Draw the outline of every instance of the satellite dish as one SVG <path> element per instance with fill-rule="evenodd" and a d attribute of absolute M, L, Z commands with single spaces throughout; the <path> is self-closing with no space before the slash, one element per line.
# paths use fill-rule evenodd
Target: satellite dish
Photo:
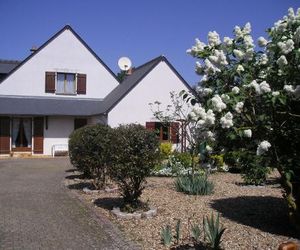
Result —
<path fill-rule="evenodd" d="M 132 64 L 130 59 L 127 57 L 121 57 L 118 61 L 118 65 L 121 70 L 126 71 L 130 69 Z"/>

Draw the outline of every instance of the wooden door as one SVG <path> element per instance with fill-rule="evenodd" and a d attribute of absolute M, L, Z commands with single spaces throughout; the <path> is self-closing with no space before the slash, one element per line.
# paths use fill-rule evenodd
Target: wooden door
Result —
<path fill-rule="evenodd" d="M 9 154 L 10 152 L 10 118 L 8 117 L 0 117 L 0 154 Z"/>
<path fill-rule="evenodd" d="M 32 120 L 34 121 L 33 132 L 33 152 L 36 154 L 43 154 L 43 150 L 44 134 L 44 117 L 36 117 Z"/>

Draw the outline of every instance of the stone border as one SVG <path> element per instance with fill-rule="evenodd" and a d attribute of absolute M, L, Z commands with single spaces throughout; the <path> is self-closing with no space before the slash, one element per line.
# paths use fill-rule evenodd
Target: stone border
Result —
<path fill-rule="evenodd" d="M 157 208 L 149 208 L 151 209 L 145 212 L 144 212 L 136 213 L 138 212 L 130 213 L 121 212 L 119 207 L 114 207 L 112 211 L 110 212 L 114 215 L 119 219 L 134 219 L 151 218 L 156 216 L 157 214 Z"/>

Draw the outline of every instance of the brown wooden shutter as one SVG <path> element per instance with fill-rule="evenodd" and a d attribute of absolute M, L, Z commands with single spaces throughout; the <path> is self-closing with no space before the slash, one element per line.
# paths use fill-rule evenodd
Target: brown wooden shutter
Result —
<path fill-rule="evenodd" d="M 48 93 L 55 93 L 55 72 L 46 72 L 45 79 L 45 92 Z"/>
<path fill-rule="evenodd" d="M 146 122 L 146 129 L 152 131 L 156 130 L 155 129 L 155 122 Z"/>
<path fill-rule="evenodd" d="M 86 74 L 77 74 L 77 94 L 86 94 Z"/>
<path fill-rule="evenodd" d="M 9 154 L 10 152 L 10 118 L 8 117 L 0 117 L 0 154 Z"/>
<path fill-rule="evenodd" d="M 33 128 L 34 143 L 33 152 L 36 154 L 43 154 L 43 150 L 44 134 L 44 117 L 35 117 L 34 120 L 34 130 Z"/>
<path fill-rule="evenodd" d="M 170 124 L 171 126 L 170 125 L 171 129 L 171 142 L 175 144 L 178 143 L 179 143 L 179 131 L 180 133 L 179 123 L 177 122 L 173 122 Z"/>
<path fill-rule="evenodd" d="M 74 121 L 74 128 L 75 130 L 80 128 L 86 125 L 87 125 L 87 119 L 85 118 L 75 118 Z"/>

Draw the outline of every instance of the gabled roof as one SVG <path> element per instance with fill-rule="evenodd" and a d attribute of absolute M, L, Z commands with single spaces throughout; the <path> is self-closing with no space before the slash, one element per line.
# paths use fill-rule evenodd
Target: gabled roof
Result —
<path fill-rule="evenodd" d="M 98 56 L 86 43 L 71 27 L 70 25 L 66 25 L 59 31 L 55 34 L 48 40 L 37 49 L 37 50 L 32 53 L 15 67 L 12 71 L 10 71 L 8 75 L 0 81 L 0 83 L 16 71 L 24 64 L 33 57 L 37 54 L 45 47 L 51 42 L 55 39 L 62 33 L 66 30 L 69 30 L 84 46 L 106 69 L 119 83 L 119 81 L 116 77 L 116 76 L 112 71 Z"/>
<path fill-rule="evenodd" d="M 107 113 L 117 105 L 135 86 L 142 80 L 162 61 L 166 63 L 171 69 L 179 78 L 188 89 L 192 92 L 193 92 L 193 90 L 190 86 L 182 77 L 176 70 L 172 65 L 166 58 L 165 56 L 161 55 L 146 63 L 134 69 L 131 75 L 126 76 L 126 77 L 121 84 L 120 84 L 107 95 L 104 100 L 104 108 L 106 112 Z"/>
<path fill-rule="evenodd" d="M 17 66 L 21 63 L 21 61 L 13 60 L 1 60 L 0 58 L 0 74 L 7 74 L 11 71 Z"/>

